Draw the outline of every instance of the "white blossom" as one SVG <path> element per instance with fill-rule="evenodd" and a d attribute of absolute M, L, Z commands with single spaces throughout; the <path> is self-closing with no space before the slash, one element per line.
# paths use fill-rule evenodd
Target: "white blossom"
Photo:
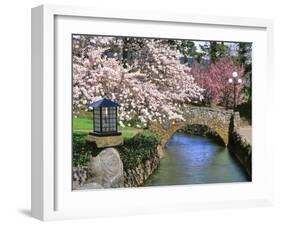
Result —
<path fill-rule="evenodd" d="M 184 120 L 182 115 L 183 113 L 180 106 L 193 102 L 197 102 L 203 99 L 201 94 L 203 90 L 195 83 L 188 67 L 179 63 L 179 53 L 168 45 L 164 40 L 146 39 L 142 39 L 142 47 L 140 48 L 137 43 L 130 43 L 137 51 L 131 53 L 125 68 L 122 63 L 122 48 L 124 44 L 120 38 L 110 37 L 101 37 L 97 36 L 92 38 L 89 46 L 79 49 L 79 54 L 73 56 L 73 110 L 76 115 L 81 109 L 87 109 L 90 103 L 104 97 L 115 100 L 121 105 L 118 113 L 120 126 L 124 126 L 123 121 L 137 117 L 140 121 L 146 125 L 149 121 L 157 121 L 162 124 L 166 119 L 173 120 Z M 110 58 L 104 55 L 109 51 L 115 51 Z"/>

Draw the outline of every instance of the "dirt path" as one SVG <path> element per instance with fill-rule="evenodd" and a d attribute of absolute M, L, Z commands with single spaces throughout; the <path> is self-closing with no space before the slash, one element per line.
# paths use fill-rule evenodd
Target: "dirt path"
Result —
<path fill-rule="evenodd" d="M 239 128 L 238 133 L 239 131 L 239 134 L 243 137 L 251 144 L 252 144 L 252 127 L 250 126 L 245 126 L 247 127 L 243 127 Z"/>

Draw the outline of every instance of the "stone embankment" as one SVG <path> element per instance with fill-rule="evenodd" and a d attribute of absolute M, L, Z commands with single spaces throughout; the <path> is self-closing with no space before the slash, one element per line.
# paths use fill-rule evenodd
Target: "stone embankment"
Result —
<path fill-rule="evenodd" d="M 138 187 L 144 184 L 145 180 L 153 173 L 158 166 L 160 162 L 160 156 L 163 156 L 163 151 L 160 145 L 158 145 L 157 149 L 149 159 L 147 159 L 139 164 L 135 168 L 129 169 L 124 169 L 123 164 L 120 158 L 119 152 L 114 148 L 107 148 L 102 151 L 96 157 L 92 157 L 90 161 L 87 166 L 83 166 L 73 167 L 73 190 L 94 189 L 105 188 Z"/>
<path fill-rule="evenodd" d="M 243 167 L 247 173 L 247 174 L 251 179 L 252 173 L 252 150 L 251 141 L 250 137 L 246 136 L 239 132 L 239 130 L 233 130 L 230 136 L 228 147 L 231 153 L 236 157 Z"/>
<path fill-rule="evenodd" d="M 138 165 L 138 166 L 133 169 L 130 169 L 124 170 L 124 186 L 127 187 L 137 187 L 143 185 L 144 183 L 147 179 L 157 168 L 160 162 L 160 156 L 162 152 L 160 149 L 162 149 L 161 148 L 160 144 L 157 148 L 158 151 L 154 153 L 154 155 L 149 159 L 139 164 Z"/>

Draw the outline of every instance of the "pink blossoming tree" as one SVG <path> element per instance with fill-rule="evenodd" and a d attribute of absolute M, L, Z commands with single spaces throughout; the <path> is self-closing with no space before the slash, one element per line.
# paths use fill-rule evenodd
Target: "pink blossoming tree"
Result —
<path fill-rule="evenodd" d="M 231 78 L 233 72 L 236 71 L 238 74 L 239 78 L 241 78 L 242 82 L 241 84 L 237 84 L 236 89 L 236 103 L 237 105 L 243 102 L 244 98 L 243 93 L 243 89 L 245 85 L 244 72 L 244 68 L 236 64 L 234 60 L 230 57 L 225 57 L 217 60 L 216 62 L 209 65 L 204 65 L 196 63 L 193 64 L 191 72 L 195 79 L 198 85 L 204 88 L 204 99 L 205 103 L 210 104 L 221 105 L 228 108 L 233 106 L 234 94 L 234 89 L 233 84 L 229 83 L 229 78 Z"/>

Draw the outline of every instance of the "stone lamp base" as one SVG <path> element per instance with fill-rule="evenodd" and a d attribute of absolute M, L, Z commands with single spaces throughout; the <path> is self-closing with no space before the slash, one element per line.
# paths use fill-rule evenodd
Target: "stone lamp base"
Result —
<path fill-rule="evenodd" d="M 117 135 L 99 136 L 95 135 L 92 133 L 91 133 L 86 137 L 86 141 L 95 143 L 98 148 L 112 147 L 122 145 L 123 143 L 123 138 L 121 133 L 120 133 Z"/>

